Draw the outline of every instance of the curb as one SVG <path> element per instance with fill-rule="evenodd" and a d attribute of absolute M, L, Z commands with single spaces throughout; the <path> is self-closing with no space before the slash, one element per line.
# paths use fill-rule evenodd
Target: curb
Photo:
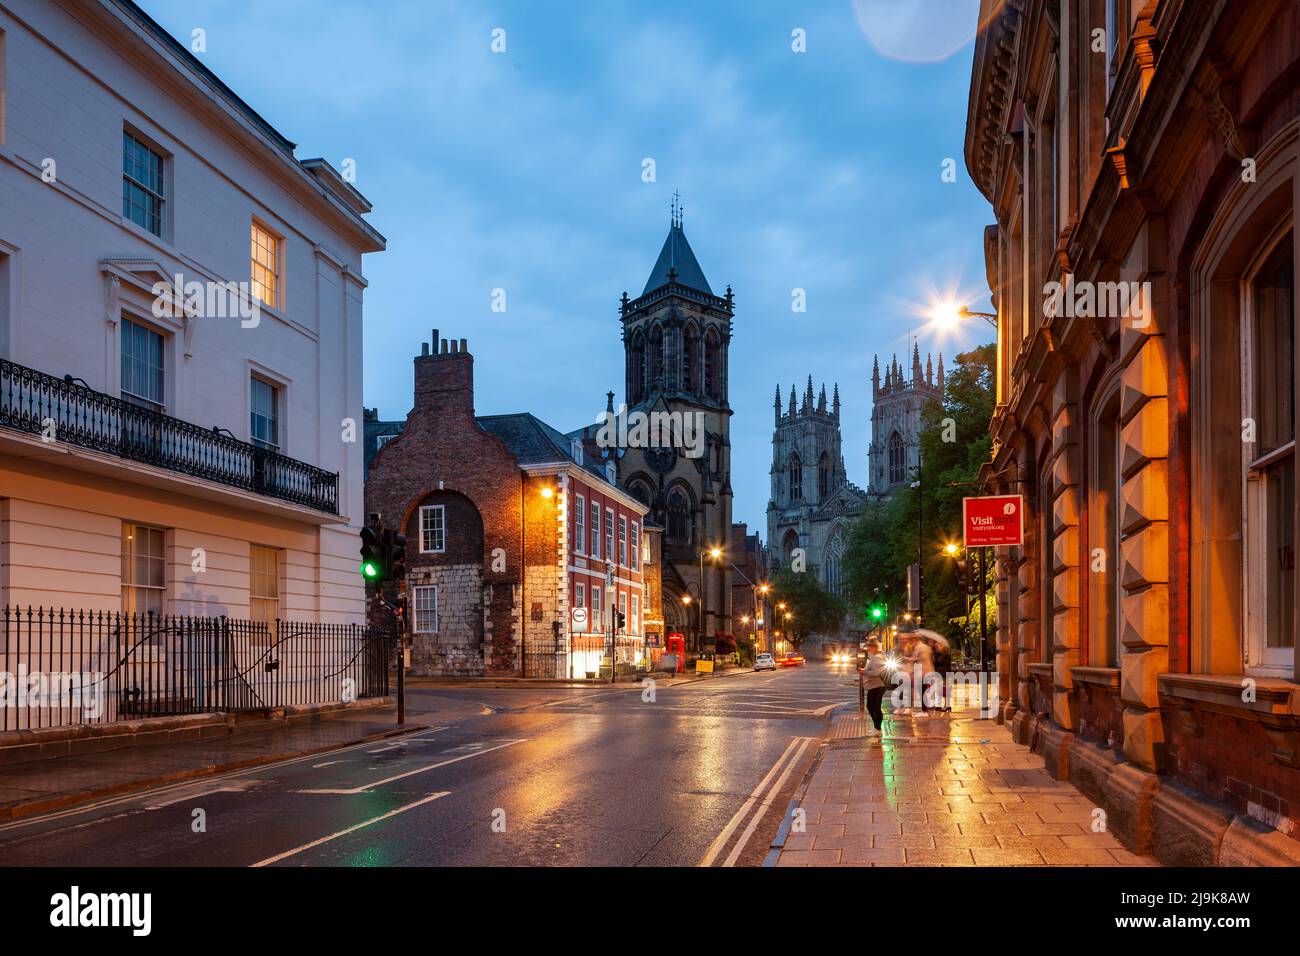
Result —
<path fill-rule="evenodd" d="M 408 725 L 404 727 L 370 734 L 354 739 L 303 749 L 263 755 L 179 771 L 155 777 L 87 790 L 36 799 L 0 807 L 0 821 L 15 820 L 34 815 L 112 797 L 150 789 L 163 785 L 211 776 L 256 766 L 275 763 L 425 730 L 429 725 Z"/>
<path fill-rule="evenodd" d="M 818 751 L 796 788 L 787 807 L 779 828 L 761 865 L 764 868 L 775 867 L 782 851 L 793 820 L 793 813 L 799 806 L 828 748 L 829 740 L 823 738 L 818 747 Z"/>

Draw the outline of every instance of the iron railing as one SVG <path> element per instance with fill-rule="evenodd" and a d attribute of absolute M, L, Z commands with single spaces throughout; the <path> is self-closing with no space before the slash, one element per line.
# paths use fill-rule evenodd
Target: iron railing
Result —
<path fill-rule="evenodd" d="M 0 358 L 0 424 L 54 442 L 63 442 L 310 507 L 331 514 L 338 514 L 338 475 L 267 449 Z"/>
<path fill-rule="evenodd" d="M 388 667 L 395 635 L 359 625 L 280 621 L 268 622 L 199 617 L 6 606 L 0 610 L 0 731 L 105 723 L 145 717 L 258 710 L 295 705 L 333 703 L 387 695 L 389 686 Z"/>

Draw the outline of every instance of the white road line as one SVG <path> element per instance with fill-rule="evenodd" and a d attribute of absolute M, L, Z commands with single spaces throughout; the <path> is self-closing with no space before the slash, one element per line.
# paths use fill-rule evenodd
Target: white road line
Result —
<path fill-rule="evenodd" d="M 357 787 L 344 789 L 340 788 L 302 789 L 291 791 L 295 793 L 310 794 L 356 795 L 386 784 L 448 765 L 463 760 L 472 758 L 523 742 L 523 739 L 514 739 L 495 746 L 479 750 L 443 761 L 398 774 Z"/>
<path fill-rule="evenodd" d="M 830 704 L 817 709 L 815 713 L 819 715 L 824 715 L 835 708 L 844 705 L 854 703 L 854 700 L 850 699 Z"/>
<path fill-rule="evenodd" d="M 787 764 L 785 769 L 781 776 L 771 787 L 755 814 L 751 817 L 750 822 L 723 864 L 724 867 L 733 867 L 740 854 L 759 823 L 795 768 L 799 763 L 812 738 L 803 738 L 803 744 Z"/>
<path fill-rule="evenodd" d="M 313 764 L 312 767 L 313 769 L 317 769 L 326 767 L 337 764 L 343 762 L 336 760 Z"/>
<path fill-rule="evenodd" d="M 776 775 L 787 758 L 801 743 L 813 739 L 804 737 L 794 737 L 773 766 L 759 783 L 750 796 L 715 839 L 697 866 L 702 867 L 709 867 L 749 811 L 757 801 L 760 795 Z"/>
<path fill-rule="evenodd" d="M 251 864 L 252 868 L 264 867 L 358 830 L 433 801 L 449 795 L 450 791 L 440 791 L 428 796 L 342 830 L 298 847 Z"/>
<path fill-rule="evenodd" d="M 398 748 L 401 744 L 389 744 L 389 745 L 371 750 L 367 751 L 368 754 L 373 754 L 385 752 L 394 749 Z"/>

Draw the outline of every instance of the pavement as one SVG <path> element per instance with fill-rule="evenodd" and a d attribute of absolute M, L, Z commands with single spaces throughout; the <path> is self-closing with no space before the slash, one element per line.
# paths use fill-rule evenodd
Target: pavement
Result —
<path fill-rule="evenodd" d="M 781 866 L 1153 866 L 1155 859 L 1133 855 L 1105 827 L 1105 813 L 1068 782 L 1054 780 L 1043 768 L 1042 758 L 1012 740 L 1009 730 L 990 719 L 980 719 L 977 707 L 964 703 L 946 717 L 899 716 L 887 710 L 883 737 L 865 737 L 871 721 L 854 708 L 836 713 L 830 734 L 791 807 L 764 863 Z"/>

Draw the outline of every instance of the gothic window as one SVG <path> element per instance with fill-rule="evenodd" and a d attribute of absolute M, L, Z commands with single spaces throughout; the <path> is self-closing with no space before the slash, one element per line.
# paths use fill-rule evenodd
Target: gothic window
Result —
<path fill-rule="evenodd" d="M 650 333 L 649 354 L 648 364 L 649 364 L 648 388 L 652 389 L 663 385 L 664 369 L 664 338 L 662 328 L 656 325 Z"/>
<path fill-rule="evenodd" d="M 678 544 L 689 544 L 691 540 L 691 525 L 690 506 L 686 496 L 681 489 L 676 489 L 670 495 L 668 507 L 668 538 L 670 542 Z"/>
<path fill-rule="evenodd" d="M 830 459 L 827 452 L 823 452 L 819 460 L 818 479 L 819 502 L 824 502 L 829 498 L 831 490 L 831 472 Z"/>
<path fill-rule="evenodd" d="M 888 447 L 889 465 L 889 483 L 893 484 L 904 481 L 906 475 L 906 458 L 904 442 L 900 434 L 896 431 L 891 434 Z"/>
<path fill-rule="evenodd" d="M 721 392 L 719 381 L 720 371 L 720 344 L 716 331 L 710 327 L 705 338 L 703 392 L 706 397 L 716 400 L 720 398 Z"/>
<path fill-rule="evenodd" d="M 647 392 L 646 374 L 646 348 L 645 339 L 638 330 L 632 341 L 630 356 L 630 397 L 632 402 L 640 401 Z"/>
<path fill-rule="evenodd" d="M 683 388 L 687 391 L 696 392 L 699 387 L 699 336 L 693 324 L 686 331 L 685 336 L 684 361 L 685 365 L 684 370 Z"/>
<path fill-rule="evenodd" d="M 842 558 L 844 551 L 844 544 L 842 530 L 842 526 L 837 526 L 832 533 L 827 545 L 827 554 L 825 564 L 825 586 L 830 593 L 840 596 L 844 596 L 844 583 L 842 579 Z"/>
<path fill-rule="evenodd" d="M 788 468 L 790 488 L 790 498 L 793 502 L 802 500 L 802 464 L 797 452 L 790 455 Z"/>
<path fill-rule="evenodd" d="M 786 566 L 789 567 L 793 560 L 793 552 L 798 546 L 798 534 L 792 529 L 787 531 L 783 539 L 782 550 Z"/>

